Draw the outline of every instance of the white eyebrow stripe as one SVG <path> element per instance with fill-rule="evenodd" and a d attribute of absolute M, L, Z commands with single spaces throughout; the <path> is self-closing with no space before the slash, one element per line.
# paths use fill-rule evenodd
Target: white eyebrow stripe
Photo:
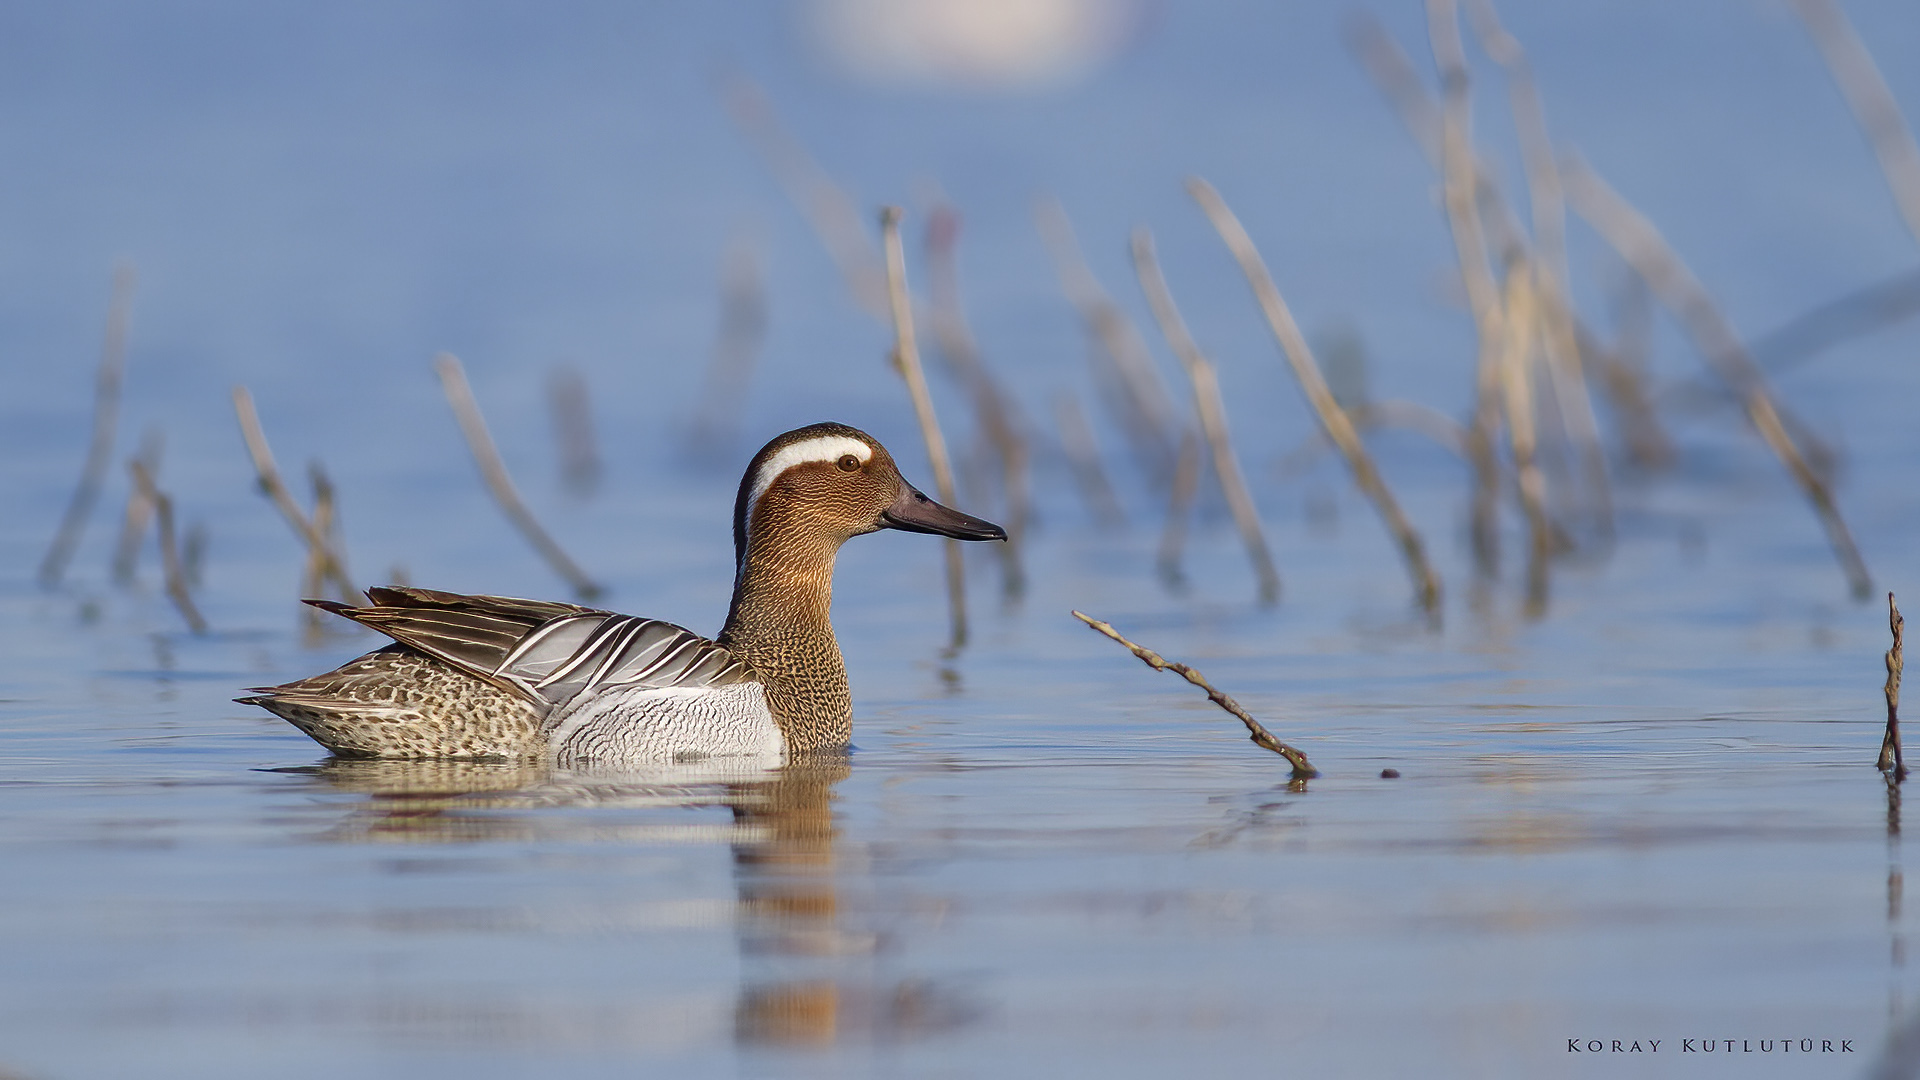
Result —
<path fill-rule="evenodd" d="M 872 459 L 872 447 L 862 440 L 843 435 L 820 435 L 787 446 L 766 460 L 755 475 L 750 497 L 746 505 L 747 525 L 751 525 L 752 515 L 764 493 L 786 470 L 800 464 L 819 462 L 834 462 L 850 453 L 864 465 Z"/>

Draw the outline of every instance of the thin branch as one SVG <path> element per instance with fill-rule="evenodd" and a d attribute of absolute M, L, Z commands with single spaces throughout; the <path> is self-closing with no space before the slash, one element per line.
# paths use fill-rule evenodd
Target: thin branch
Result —
<path fill-rule="evenodd" d="M 341 547 L 336 512 L 335 490 L 331 481 L 317 460 L 309 465 L 309 478 L 314 494 L 311 521 L 315 531 L 327 539 L 330 549 Z M 317 645 L 338 621 L 329 617 L 329 613 L 317 607 L 302 604 L 303 638 L 309 646 Z M 325 584 L 326 558 L 317 550 L 310 550 L 302 575 L 300 598 L 318 596 Z"/>
<path fill-rule="evenodd" d="M 209 627 L 191 599 L 178 553 L 172 502 L 168 496 L 158 490 L 152 474 L 143 462 L 137 459 L 129 462 L 129 470 L 135 484 L 153 506 L 157 517 L 165 587 L 165 591 L 192 631 L 197 634 L 204 634 Z"/>
<path fill-rule="evenodd" d="M 135 579 L 140 548 L 153 515 L 154 505 L 140 485 L 134 484 L 129 493 L 124 512 L 122 529 L 112 563 L 112 576 L 117 583 L 128 584 Z M 151 476 L 158 473 L 164 441 L 160 430 L 154 429 L 147 432 L 135 460 L 139 461 Z"/>
<path fill-rule="evenodd" d="M 1106 357 L 1105 382 L 1117 385 L 1119 418 L 1145 471 L 1156 488 L 1163 488 L 1169 481 L 1176 454 L 1178 425 L 1170 396 L 1154 370 L 1153 357 L 1143 336 L 1099 283 L 1088 266 L 1063 208 L 1057 201 L 1045 200 L 1036 205 L 1036 224 L 1053 259 L 1064 291 L 1080 316 L 1089 337 L 1099 347 L 1092 355 Z"/>
<path fill-rule="evenodd" d="M 1136 273 L 1158 324 L 1192 384 L 1196 412 L 1211 453 L 1212 464 L 1256 574 L 1260 603 L 1271 604 L 1280 598 L 1281 582 L 1232 444 L 1215 366 L 1201 351 L 1192 337 L 1167 286 L 1156 258 L 1151 233 L 1143 228 L 1134 232 L 1131 246 Z"/>
<path fill-rule="evenodd" d="M 914 331 L 912 306 L 906 282 L 904 253 L 899 230 L 902 211 L 897 207 L 884 207 L 880 216 L 885 257 L 887 292 L 895 334 L 895 346 L 891 354 L 892 364 L 906 384 L 927 452 L 941 501 L 950 506 L 957 503 L 955 483 L 950 459 L 921 365 Z M 964 564 L 958 540 L 945 540 L 946 570 L 951 616 L 951 649 L 964 646 L 968 637 L 964 582 Z"/>
<path fill-rule="evenodd" d="M 1053 398 L 1053 411 L 1059 440 L 1074 480 L 1095 521 L 1103 526 L 1120 527 L 1126 524 L 1126 515 L 1101 463 L 1099 446 L 1074 394 L 1062 391 Z"/>
<path fill-rule="evenodd" d="M 1888 595 L 1889 621 L 1893 644 L 1884 657 L 1888 674 L 1884 689 L 1887 713 L 1886 729 L 1878 764 L 1880 770 L 1889 772 L 1896 782 L 1904 781 L 1906 775 L 1898 726 L 1898 711 L 1900 687 L 1903 670 L 1903 634 L 1904 620 L 1897 606 L 1894 595 L 1891 591 Z"/>
<path fill-rule="evenodd" d="M 492 440 L 459 360 L 448 352 L 436 356 L 435 366 L 445 394 L 487 488 L 508 518 L 557 573 L 567 581 L 580 599 L 589 601 L 601 594 L 602 588 L 585 574 L 539 524 L 521 499 Z"/>
<path fill-rule="evenodd" d="M 112 456 L 125 370 L 125 351 L 128 316 L 137 275 L 130 264 L 116 266 L 100 362 L 96 373 L 93 423 L 88 452 L 80 476 L 57 531 L 37 572 L 42 585 L 58 584 L 79 543 L 97 498 Z"/>
<path fill-rule="evenodd" d="M 1029 448 L 1016 420 L 1014 402 L 988 369 L 968 325 L 960 297 L 955 251 L 959 228 L 958 214 L 943 204 L 930 213 L 927 230 L 929 322 L 937 351 L 967 392 L 981 436 L 1000 468 L 1007 542 L 993 546 L 1001 561 L 1003 597 L 1018 600 L 1026 590 L 1026 575 L 1020 558 L 1031 510 L 1028 477 Z"/>
<path fill-rule="evenodd" d="M 732 76 L 724 87 L 726 102 L 736 122 L 765 157 L 776 178 L 802 212 L 839 267 L 855 302 L 882 323 L 889 317 L 883 258 L 873 249 L 854 199 L 835 183 L 804 146 L 781 127 L 765 94 L 749 80 Z"/>
<path fill-rule="evenodd" d="M 1703 286 L 1665 240 L 1657 228 L 1580 161 L 1563 167 L 1569 196 L 1575 208 L 1636 271 L 1692 337 L 1696 347 L 1740 399 L 1752 424 L 1790 473 L 1814 509 L 1857 599 L 1865 599 L 1871 592 L 1871 578 L 1825 480 L 1813 468 L 1789 432 L 1751 355 Z"/>
<path fill-rule="evenodd" d="M 1074 609 L 1073 615 L 1096 631 L 1125 647 L 1154 670 L 1174 672 L 1205 691 L 1211 701 L 1241 721 L 1246 727 L 1252 742 L 1285 758 L 1292 765 L 1294 779 L 1308 779 L 1319 775 L 1302 752 L 1281 741 L 1232 698 L 1210 684 L 1200 672 L 1186 664 L 1167 660 L 1159 654 L 1127 639 L 1107 623 Z"/>
<path fill-rule="evenodd" d="M 1509 264 L 1503 308 L 1507 337 L 1501 358 L 1501 385 L 1509 439 L 1522 505 L 1528 522 L 1530 543 L 1526 574 L 1526 611 L 1533 618 L 1545 613 L 1548 584 L 1548 563 L 1552 549 L 1552 529 L 1547 515 L 1545 481 L 1537 461 L 1537 439 L 1534 413 L 1536 397 L 1531 376 L 1533 343 L 1538 326 L 1531 275 L 1524 261 Z"/>
<path fill-rule="evenodd" d="M 1803 20 L 1874 151 L 1887 184 L 1910 231 L 1920 240 L 1920 150 L 1899 106 L 1872 57 L 1835 0 L 1790 0 L 1791 5 Z"/>
<path fill-rule="evenodd" d="M 1425 553 L 1424 544 L 1399 507 L 1354 428 L 1351 418 L 1336 402 L 1303 334 L 1301 333 L 1250 236 L 1213 187 L 1199 178 L 1190 178 L 1186 186 L 1238 262 L 1306 398 L 1330 439 L 1338 446 L 1350 467 L 1356 487 L 1370 499 L 1400 548 L 1421 606 L 1432 615 L 1440 610 L 1441 584 Z"/>
<path fill-rule="evenodd" d="M 1176 594 L 1184 590 L 1187 581 L 1181 566 L 1188 523 L 1197 492 L 1200 472 L 1200 456 L 1195 433 L 1189 428 L 1181 432 L 1173 480 L 1168 492 L 1166 515 L 1156 557 L 1156 568 L 1163 583 Z"/>
<path fill-rule="evenodd" d="M 311 558 L 324 560 L 324 575 L 335 584 L 340 600 L 352 602 L 359 594 L 346 571 L 344 558 L 300 508 L 280 476 L 259 420 L 251 394 L 245 387 L 236 385 L 231 392 L 238 421 L 262 492 L 267 495 L 308 548 Z"/>

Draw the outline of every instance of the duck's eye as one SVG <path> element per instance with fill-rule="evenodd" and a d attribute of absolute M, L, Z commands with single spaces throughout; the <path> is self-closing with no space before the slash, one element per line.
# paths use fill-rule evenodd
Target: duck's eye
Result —
<path fill-rule="evenodd" d="M 861 463 L 857 457 L 852 454 L 847 454 L 840 457 L 837 462 L 838 467 L 843 471 L 850 472 L 859 470 Z"/>

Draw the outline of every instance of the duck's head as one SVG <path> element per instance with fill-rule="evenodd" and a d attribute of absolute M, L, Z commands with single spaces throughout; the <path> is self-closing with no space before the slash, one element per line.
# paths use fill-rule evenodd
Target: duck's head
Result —
<path fill-rule="evenodd" d="M 829 552 L 849 537 L 888 528 L 941 535 L 964 540 L 1006 540 L 1002 527 L 941 505 L 914 488 L 900 474 L 889 452 L 871 435 L 838 423 L 821 423 L 783 433 L 766 444 L 749 464 L 739 487 L 733 520 L 737 562 L 743 568 L 755 540 L 808 548 L 826 542 Z"/>

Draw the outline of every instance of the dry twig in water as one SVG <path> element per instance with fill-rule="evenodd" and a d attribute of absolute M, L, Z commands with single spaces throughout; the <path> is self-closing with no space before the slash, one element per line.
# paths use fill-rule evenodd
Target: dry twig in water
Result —
<path fill-rule="evenodd" d="M 1150 307 L 1164 335 L 1190 380 L 1200 426 L 1211 453 L 1212 464 L 1256 574 L 1260 603 L 1273 604 L 1280 598 L 1281 580 L 1270 552 L 1257 511 L 1232 446 L 1216 368 L 1202 352 L 1189 331 L 1168 288 L 1156 257 L 1151 234 L 1145 228 L 1134 231 L 1131 247 L 1136 272 Z"/>
<path fill-rule="evenodd" d="M 1501 359 L 1501 383 L 1509 441 L 1522 503 L 1529 527 L 1529 555 L 1526 570 L 1526 612 L 1531 618 L 1545 614 L 1548 585 L 1548 561 L 1552 552 L 1552 530 L 1546 509 L 1545 480 L 1537 461 L 1537 440 L 1533 414 L 1535 394 L 1531 376 L 1533 338 L 1538 327 L 1531 273 L 1524 261 L 1517 260 L 1508 267 L 1502 313 L 1507 337 Z"/>
<path fill-rule="evenodd" d="M 157 488 L 153 476 L 144 463 L 137 459 L 129 462 L 129 470 L 136 485 L 153 507 L 157 521 L 166 593 L 194 633 L 205 633 L 209 627 L 191 599 L 177 548 L 175 525 L 171 499 Z"/>
<path fill-rule="evenodd" d="M 899 230 L 902 211 L 897 207 L 885 207 L 880 216 L 886 265 L 886 284 L 895 335 L 895 345 L 891 355 L 892 364 L 906 384 L 927 451 L 941 501 L 951 506 L 957 503 L 953 470 L 921 366 L 914 332 L 912 307 L 905 277 L 904 253 Z M 957 649 L 966 644 L 967 636 L 963 559 L 958 540 L 945 541 L 946 571 L 951 613 L 951 647 Z"/>
<path fill-rule="evenodd" d="M 1096 347 L 1090 355 L 1106 357 L 1107 365 L 1099 381 L 1114 388 L 1120 422 L 1128 435 L 1136 455 L 1154 487 L 1163 490 L 1170 481 L 1176 458 L 1178 425 L 1170 396 L 1155 372 L 1152 356 L 1143 336 L 1098 282 L 1087 264 L 1063 208 L 1055 200 L 1044 200 L 1036 206 L 1036 225 L 1054 261 L 1064 292 L 1079 314 L 1086 331 Z"/>
<path fill-rule="evenodd" d="M 310 560 L 324 562 L 323 575 L 333 583 L 341 600 L 354 603 L 360 595 L 347 574 L 343 557 L 300 508 L 280 476 L 249 391 L 243 386 L 234 386 L 232 393 L 237 418 L 261 488 L 307 546 Z"/>
<path fill-rule="evenodd" d="M 1399 546 L 1421 607 L 1436 617 L 1440 609 L 1441 582 L 1427 559 L 1422 539 L 1407 520 L 1360 439 L 1349 416 L 1335 400 L 1303 334 L 1299 330 L 1249 234 L 1212 186 L 1202 179 L 1190 178 L 1186 187 L 1211 222 L 1247 277 L 1258 303 L 1303 392 L 1329 438 L 1337 445 L 1349 465 L 1356 487 L 1370 499 Z"/>
<path fill-rule="evenodd" d="M 1580 161 L 1562 167 L 1569 197 L 1576 209 L 1633 268 L 1683 326 L 1701 353 L 1740 399 L 1751 422 L 1803 491 L 1822 523 L 1856 600 L 1871 594 L 1871 578 L 1825 480 L 1811 467 L 1767 390 L 1762 375 L 1748 351 L 1702 285 L 1665 240 L 1657 228 Z"/>
<path fill-rule="evenodd" d="M 57 585 L 78 545 L 112 457 L 125 367 L 126 326 L 136 275 L 131 265 L 122 264 L 115 270 L 105 335 L 96 379 L 92 435 L 80 477 L 55 536 L 39 568 L 38 577 L 42 585 Z"/>
<path fill-rule="evenodd" d="M 1887 713 L 1886 728 L 1878 763 L 1879 769 L 1890 772 L 1895 782 L 1904 781 L 1906 775 L 1898 726 L 1898 710 L 1900 686 L 1903 670 L 1903 634 L 1904 620 L 1897 606 L 1894 595 L 1891 591 L 1888 595 L 1889 616 L 1892 644 L 1885 656 L 1887 679 L 1884 686 Z"/>
<path fill-rule="evenodd" d="M 1026 582 L 1020 556 L 1030 511 L 1027 443 L 1015 419 L 1013 402 L 985 365 L 966 320 L 960 299 L 955 250 L 959 227 L 958 215 L 948 206 L 938 206 L 929 217 L 927 239 L 930 326 L 938 353 L 966 389 L 983 439 L 998 464 L 1005 507 L 1004 523 L 1008 541 L 994 546 L 1002 564 L 1003 596 L 1014 601 L 1024 594 Z"/>
<path fill-rule="evenodd" d="M 1126 524 L 1124 510 L 1101 464 L 1098 444 L 1084 413 L 1073 394 L 1062 390 L 1053 398 L 1053 410 L 1058 435 L 1072 475 L 1095 521 L 1102 526 L 1118 527 Z"/>
<path fill-rule="evenodd" d="M 1156 652 L 1134 643 L 1122 635 L 1109 624 L 1074 609 L 1073 615 L 1096 631 L 1125 647 L 1154 670 L 1172 671 L 1204 690 L 1211 701 L 1240 720 L 1246 726 L 1251 742 L 1284 757 L 1291 765 L 1295 779 L 1307 779 L 1318 775 L 1303 753 L 1279 740 L 1231 697 L 1211 685 L 1200 672 L 1186 664 L 1167 660 Z"/>
<path fill-rule="evenodd" d="M 121 584 L 131 583 L 135 578 L 140 548 L 155 508 L 143 488 L 135 482 L 129 493 L 124 512 L 122 531 L 116 546 L 112 566 L 112 579 Z M 152 475 L 158 474 L 164 438 L 158 429 L 152 429 L 143 438 L 141 448 L 135 459 Z"/>
<path fill-rule="evenodd" d="M 309 478 L 314 493 L 313 512 L 310 519 L 315 531 L 327 539 L 329 551 L 342 548 L 336 512 L 335 488 L 318 460 L 309 464 Z M 325 584 L 327 560 L 322 551 L 316 549 L 309 552 L 302 576 L 300 598 L 319 596 Z M 324 609 L 302 604 L 303 636 L 309 647 L 320 642 L 337 623 Z"/>
<path fill-rule="evenodd" d="M 562 486 L 575 496 L 583 498 L 592 494 L 598 485 L 602 466 L 593 424 L 589 388 L 584 376 L 573 366 L 562 366 L 553 370 L 548 381 L 549 408 L 560 458 Z"/>
<path fill-rule="evenodd" d="M 757 86 L 742 77 L 729 78 L 723 90 L 734 119 L 765 156 L 776 178 L 805 216 L 838 265 L 855 300 L 872 316 L 884 323 L 889 316 L 883 261 L 873 250 L 855 201 L 842 190 L 797 140 L 781 128 L 767 99 Z"/>
<path fill-rule="evenodd" d="M 702 397 L 691 428 L 697 447 L 719 449 L 731 441 L 742 401 L 770 322 L 761 256 L 755 246 L 743 238 L 735 241 L 727 252 L 722 273 L 719 324 L 706 373 Z"/>
<path fill-rule="evenodd" d="M 507 517 L 557 573 L 567 581 L 580 599 L 589 601 L 601 594 L 602 588 L 585 574 L 538 523 L 519 496 L 490 435 L 459 360 L 451 354 L 442 353 L 435 359 L 435 367 L 447 398 L 486 486 Z"/>
<path fill-rule="evenodd" d="M 1169 490 L 1167 511 L 1156 559 L 1157 570 L 1164 584 L 1177 594 L 1185 588 L 1186 580 L 1181 565 L 1188 520 L 1197 494 L 1200 470 L 1200 457 L 1196 436 L 1190 428 L 1181 432 L 1172 485 Z"/>
<path fill-rule="evenodd" d="M 1790 0 L 1791 5 L 1803 20 L 1870 143 L 1905 222 L 1916 238 L 1920 240 L 1920 149 L 1900 109 L 1872 57 L 1835 0 Z"/>

